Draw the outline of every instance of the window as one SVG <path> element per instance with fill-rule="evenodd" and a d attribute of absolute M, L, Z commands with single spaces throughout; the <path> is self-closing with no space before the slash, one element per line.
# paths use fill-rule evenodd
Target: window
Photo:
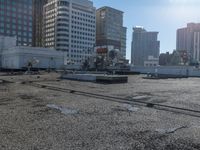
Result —
<path fill-rule="evenodd" d="M 4 28 L 0 29 L 0 32 L 3 33 L 4 33 L 4 29 L 2 29 Z"/>

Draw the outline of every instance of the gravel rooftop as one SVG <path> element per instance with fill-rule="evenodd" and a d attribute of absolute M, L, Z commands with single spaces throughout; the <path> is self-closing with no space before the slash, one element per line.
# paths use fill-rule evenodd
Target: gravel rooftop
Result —
<path fill-rule="evenodd" d="M 176 111 L 151 108 L 136 104 L 129 104 L 121 102 L 116 102 L 104 99 L 79 94 L 46 89 L 32 86 L 31 84 L 23 84 L 30 81 L 39 84 L 76 90 L 105 95 L 118 97 L 145 102 L 167 105 L 195 110 L 200 110 L 200 78 L 175 79 L 153 80 L 143 79 L 141 75 L 135 75 L 129 76 L 129 82 L 124 84 L 98 84 L 94 83 L 65 80 L 61 80 L 58 73 L 43 73 L 39 75 L 23 75 L 7 76 L 2 73 L 0 75 L 0 150 L 108 150 L 196 150 L 200 150 L 200 114 L 196 113 L 176 112 Z"/>

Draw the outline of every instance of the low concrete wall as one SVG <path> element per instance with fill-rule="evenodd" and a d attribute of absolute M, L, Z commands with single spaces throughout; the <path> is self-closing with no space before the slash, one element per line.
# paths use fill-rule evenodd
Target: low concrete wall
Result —
<path fill-rule="evenodd" d="M 83 74 L 63 74 L 61 77 L 61 78 L 73 80 L 87 81 L 91 81 L 95 82 L 96 80 L 96 76 L 95 75 Z"/>
<path fill-rule="evenodd" d="M 62 73 L 61 78 L 66 79 L 74 80 L 83 81 L 87 81 L 101 83 L 127 83 L 128 81 L 128 77 L 126 76 L 114 75 L 110 75 L 94 74 L 63 74 Z"/>
<path fill-rule="evenodd" d="M 190 66 L 163 66 L 151 67 L 147 67 L 133 66 L 135 67 L 131 67 L 131 71 L 143 73 L 142 74 L 152 73 L 152 74 L 154 73 L 166 75 L 172 75 L 183 76 L 196 77 L 200 77 L 200 70 L 199 68 L 195 68 Z"/>

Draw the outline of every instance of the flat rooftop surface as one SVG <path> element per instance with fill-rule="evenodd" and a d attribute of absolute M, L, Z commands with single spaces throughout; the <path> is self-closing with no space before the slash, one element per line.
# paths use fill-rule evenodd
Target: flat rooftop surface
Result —
<path fill-rule="evenodd" d="M 90 74 L 86 73 L 88 74 L 74 73 L 76 74 L 63 74 L 66 75 L 71 75 L 84 76 L 88 76 L 101 77 L 125 77 L 128 75 L 114 75 L 100 74 Z"/>
<path fill-rule="evenodd" d="M 0 80 L 5 82 L 0 82 L 0 149 L 3 150 L 84 150 L 96 149 L 101 150 L 107 149 L 112 150 L 125 150 L 129 149 L 138 150 L 200 150 L 200 113 L 196 112 L 186 112 L 187 109 L 197 110 L 200 110 L 200 78 L 151 80 L 142 78 L 142 75 L 137 75 L 129 76 L 129 83 L 119 84 L 100 84 L 67 80 L 62 80 L 58 78 L 61 75 L 54 73 L 43 73 L 40 75 L 32 75 L 0 76 Z M 159 107 L 146 107 L 143 103 L 153 103 L 178 107 L 186 109 L 182 111 Z M 119 99 L 101 97 L 100 95 L 116 97 Z M 123 101 L 123 99 L 128 99 L 130 103 Z M 81 94 L 75 91 L 79 91 L 86 92 Z M 137 104 L 133 101 L 142 102 Z M 53 88 L 45 88 L 47 87 L 55 87 Z"/>

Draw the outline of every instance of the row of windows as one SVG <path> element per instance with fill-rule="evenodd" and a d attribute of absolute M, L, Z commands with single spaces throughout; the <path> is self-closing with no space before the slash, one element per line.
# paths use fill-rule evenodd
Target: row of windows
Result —
<path fill-rule="evenodd" d="M 71 22 L 77 25 L 87 26 L 88 27 L 95 28 L 95 25 L 93 24 L 84 23 L 76 21 L 73 21 Z"/>
<path fill-rule="evenodd" d="M 54 28 L 52 28 L 47 30 L 44 32 L 47 34 L 51 33 L 54 33 Z"/>
<path fill-rule="evenodd" d="M 69 45 L 67 44 L 57 44 L 57 47 L 69 47 Z"/>
<path fill-rule="evenodd" d="M 44 15 L 53 16 L 55 15 L 55 10 L 53 10 L 46 12 L 46 14 Z"/>
<path fill-rule="evenodd" d="M 82 58 L 82 56 L 80 55 L 71 55 L 71 57 L 78 58 Z M 76 59 L 75 61 L 77 61 Z M 80 61 L 80 60 L 79 59 L 79 61 Z"/>
<path fill-rule="evenodd" d="M 69 14 L 64 13 L 60 13 L 56 16 L 68 17 L 69 17 Z"/>
<path fill-rule="evenodd" d="M 54 45 L 54 41 L 50 42 L 46 42 L 45 45 L 46 46 L 52 46 L 53 49 Z"/>
<path fill-rule="evenodd" d="M 45 8 L 45 12 L 49 11 L 55 8 L 55 3 L 53 3 L 49 5 Z"/>
<path fill-rule="evenodd" d="M 58 18 L 57 21 L 64 21 L 69 22 L 69 19 L 62 18 Z"/>
<path fill-rule="evenodd" d="M 20 18 L 24 18 L 28 20 L 28 19 L 31 20 L 32 20 L 32 16 L 31 15 L 16 13 L 6 12 L 6 14 L 4 10 L 0 10 L 0 15 L 3 16 L 7 17 Z"/>
<path fill-rule="evenodd" d="M 69 27 L 69 24 L 62 23 L 58 23 L 57 26 L 60 26 Z"/>
<path fill-rule="evenodd" d="M 73 35 L 70 37 L 74 38 L 84 40 L 94 41 L 94 38 L 92 38 L 83 36 L 79 36 Z M 65 36 L 63 37 L 69 37 L 69 34 L 59 33 L 58 32 L 57 37 Z M 46 37 L 54 37 L 54 34 L 46 34 Z M 85 35 L 84 33 L 83 35 Z M 94 37 L 94 35 L 92 36 Z"/>
<path fill-rule="evenodd" d="M 93 33 L 97 32 L 93 29 L 90 29 L 82 27 L 77 26 L 73 26 L 72 24 L 72 29 L 76 29 L 86 31 L 88 31 Z"/>
<path fill-rule="evenodd" d="M 87 33 L 87 32 L 79 32 L 79 34 L 77 36 L 79 36 L 80 37 L 80 35 L 89 36 L 89 37 L 95 37 L 95 34 Z M 73 33 L 73 32 L 72 32 Z M 73 35 L 74 35 L 74 34 Z"/>
<path fill-rule="evenodd" d="M 67 6 L 68 7 L 69 6 L 69 2 L 64 1 L 60 1 L 56 3 L 58 4 L 56 5 L 61 6 Z"/>
<path fill-rule="evenodd" d="M 72 38 L 74 38 L 82 40 L 95 41 L 95 39 L 82 37 L 73 37 L 72 35 Z M 58 38 L 61 36 L 59 35 L 57 35 L 58 39 L 57 38 L 58 43 L 59 41 L 62 42 L 69 42 L 69 40 L 67 39 L 62 39 Z M 82 41 L 83 42 L 80 41 L 78 42 L 77 43 L 84 44 L 93 45 L 91 43 Z M 50 40 L 54 40 L 54 36 L 46 36 L 46 38 Z M 75 43 L 76 43 L 74 40 L 71 41 Z M 66 37 L 69 37 L 69 35 L 66 35 Z"/>
<path fill-rule="evenodd" d="M 84 13 L 73 11 L 72 10 L 72 14 L 80 15 L 81 16 L 95 19 L 95 16 L 89 15 Z"/>
<path fill-rule="evenodd" d="M 14 30 L 6 30 L 2 28 L 0 29 L 0 33 L 11 35 L 23 36 L 28 37 L 26 36 L 31 37 L 32 37 L 32 33 L 23 32 L 19 31 L 18 32 Z"/>
<path fill-rule="evenodd" d="M 55 19 L 54 18 L 49 20 L 48 19 L 44 19 L 46 20 L 44 23 L 44 25 L 52 24 L 53 26 L 55 23 Z"/>
<path fill-rule="evenodd" d="M 94 20 L 82 18 L 80 17 L 72 16 L 72 19 L 75 19 L 87 22 L 94 23 L 95 23 L 95 20 L 93 19 Z"/>
<path fill-rule="evenodd" d="M 45 25 L 46 29 L 53 28 L 54 28 L 55 24 L 47 24 Z"/>
<path fill-rule="evenodd" d="M 9 24 L 0 23 L 0 27 L 3 28 L 11 29 L 16 30 L 17 29 L 18 30 L 31 31 L 32 31 L 32 27 L 24 26 L 18 26 L 20 25 L 16 26 L 16 24 L 11 24 L 13 25 Z M 22 27 L 23 27 L 23 28 L 22 29 Z"/>
<path fill-rule="evenodd" d="M 70 50 L 63 48 L 57 48 L 57 50 L 64 51 L 68 52 Z M 69 56 L 68 53 L 67 56 Z"/>
<path fill-rule="evenodd" d="M 32 16 L 17 14 L 12 14 L 12 16 L 5 16 L 3 13 L 2 15 L 0 10 L 0 17 L 1 21 L 8 20 L 6 21 L 15 20 L 16 21 L 17 19 L 19 23 L 21 20 L 27 21 L 26 22 L 27 25 L 29 21 L 31 24 L 32 20 Z"/>
<path fill-rule="evenodd" d="M 58 11 L 68 11 L 69 13 L 69 9 L 65 8 L 59 8 Z"/>
<path fill-rule="evenodd" d="M 54 32 L 55 29 L 54 26 L 49 27 L 45 26 L 47 27 L 44 26 L 43 30 L 47 33 Z M 39 27 L 41 27 L 40 25 Z"/>
<path fill-rule="evenodd" d="M 75 45 L 71 45 L 72 48 L 77 48 L 82 50 L 72 50 L 73 53 L 73 51 L 79 53 L 83 53 L 83 51 L 83 50 L 87 50 L 88 51 L 84 51 L 84 53 L 90 53 L 92 50 L 92 48 L 84 47 L 86 46 Z"/>
<path fill-rule="evenodd" d="M 54 15 L 48 16 L 50 15 L 47 16 L 46 14 L 45 18 L 45 22 L 49 22 L 48 21 L 50 22 L 55 20 L 55 16 Z"/>
<path fill-rule="evenodd" d="M 84 23 L 73 21 L 71 22 L 74 24 L 79 25 L 92 28 L 95 28 L 95 25 L 91 25 L 91 24 Z M 58 26 L 70 26 L 68 24 L 60 23 L 58 23 Z M 91 29 L 85 28 L 86 31 L 93 31 Z M 80 29 L 83 29 L 83 27 L 80 27 Z M 76 26 L 73 27 L 76 28 Z M 77 26 L 77 28 L 78 28 L 78 27 Z"/>
<path fill-rule="evenodd" d="M 58 32 L 57 37 L 62 36 L 68 37 L 69 35 L 70 34 L 59 33 Z"/>
<path fill-rule="evenodd" d="M 72 43 L 74 43 L 86 45 L 91 45 L 91 43 L 89 42 L 80 41 L 76 40 L 71 40 Z"/>
<path fill-rule="evenodd" d="M 14 30 L 9 30 L 1 29 L 1 33 L 3 33 L 11 35 L 24 36 L 28 37 L 32 37 L 32 33 L 23 32 L 19 31 L 18 32 Z"/>
<path fill-rule="evenodd" d="M 17 40 L 19 42 L 32 42 L 32 39 L 30 39 L 18 37 Z"/>
<path fill-rule="evenodd" d="M 57 42 L 69 42 L 69 39 L 57 39 Z"/>
<path fill-rule="evenodd" d="M 45 41 L 47 44 L 48 45 L 54 45 L 53 42 L 54 44 L 54 40 L 47 40 L 49 39 L 45 40 Z"/>
<path fill-rule="evenodd" d="M 27 7 L 31 7 L 32 5 L 32 0 L 22 0 L 18 1 L 10 0 L 0 0 L 0 3 L 10 5 L 17 7 L 23 7 L 21 6 Z"/>
<path fill-rule="evenodd" d="M 73 50 L 72 48 L 72 52 L 81 53 L 83 53 L 83 51 L 86 55 L 87 54 L 91 53 L 92 49 L 91 47 L 89 48 L 85 46 L 75 45 L 72 44 L 71 47 L 73 48 L 77 48 L 81 50 Z M 65 43 L 66 44 L 57 43 L 57 45 L 56 43 L 57 47 L 69 47 L 69 44 Z M 93 46 L 93 44 L 89 43 L 90 46 Z M 48 42 L 47 40 L 46 42 Z M 51 42 L 50 40 L 49 42 Z"/>
<path fill-rule="evenodd" d="M 76 36 L 72 35 L 72 38 L 74 38 L 82 40 L 86 40 L 93 41 L 93 38 L 91 38 L 80 36 Z"/>
<path fill-rule="evenodd" d="M 45 37 L 46 38 L 54 38 L 54 33 L 50 34 L 46 34 Z"/>
<path fill-rule="evenodd" d="M 85 35 L 88 36 L 86 35 L 90 36 L 94 36 L 95 35 L 88 32 L 83 32 L 75 30 L 70 31 L 75 34 L 81 35 Z M 86 31 L 90 31 L 92 30 L 87 30 L 86 28 Z M 93 31 L 92 33 L 94 33 Z"/>
<path fill-rule="evenodd" d="M 12 13 L 10 12 L 14 13 L 18 12 L 19 13 L 23 13 L 31 15 L 32 13 L 32 9 L 30 8 L 21 8 L 11 7 L 8 5 L 0 4 L 0 9 L 3 10 L 3 11 L 8 13 L 8 12 Z"/>
<path fill-rule="evenodd" d="M 77 37 L 79 35 L 90 36 L 94 37 L 95 35 L 95 30 L 93 30 L 85 28 L 80 28 L 82 29 L 86 29 L 83 31 L 89 31 L 87 32 L 76 31 L 72 30 L 72 33 L 77 34 Z M 69 26 L 59 26 L 57 30 L 57 32 L 69 32 L 69 29 L 65 28 Z M 54 28 L 50 27 L 47 27 L 46 29 L 46 33 L 54 32 Z M 74 28 L 74 26 L 71 27 L 74 29 L 78 29 L 79 28 Z M 65 35 L 60 35 L 63 36 L 67 36 Z M 90 32 L 92 33 L 89 33 Z"/>
<path fill-rule="evenodd" d="M 69 32 L 69 30 L 67 29 L 57 29 L 58 33 L 60 31 L 65 32 Z"/>
<path fill-rule="evenodd" d="M 19 20 L 15 19 L 10 19 L 8 18 L 4 20 L 4 18 L 2 18 L 0 17 L 1 18 L 0 21 L 1 22 L 7 23 L 10 24 L 10 23 L 15 24 L 26 26 L 32 27 L 32 22 L 29 22 L 29 23 L 25 20 L 17 19 Z"/>

